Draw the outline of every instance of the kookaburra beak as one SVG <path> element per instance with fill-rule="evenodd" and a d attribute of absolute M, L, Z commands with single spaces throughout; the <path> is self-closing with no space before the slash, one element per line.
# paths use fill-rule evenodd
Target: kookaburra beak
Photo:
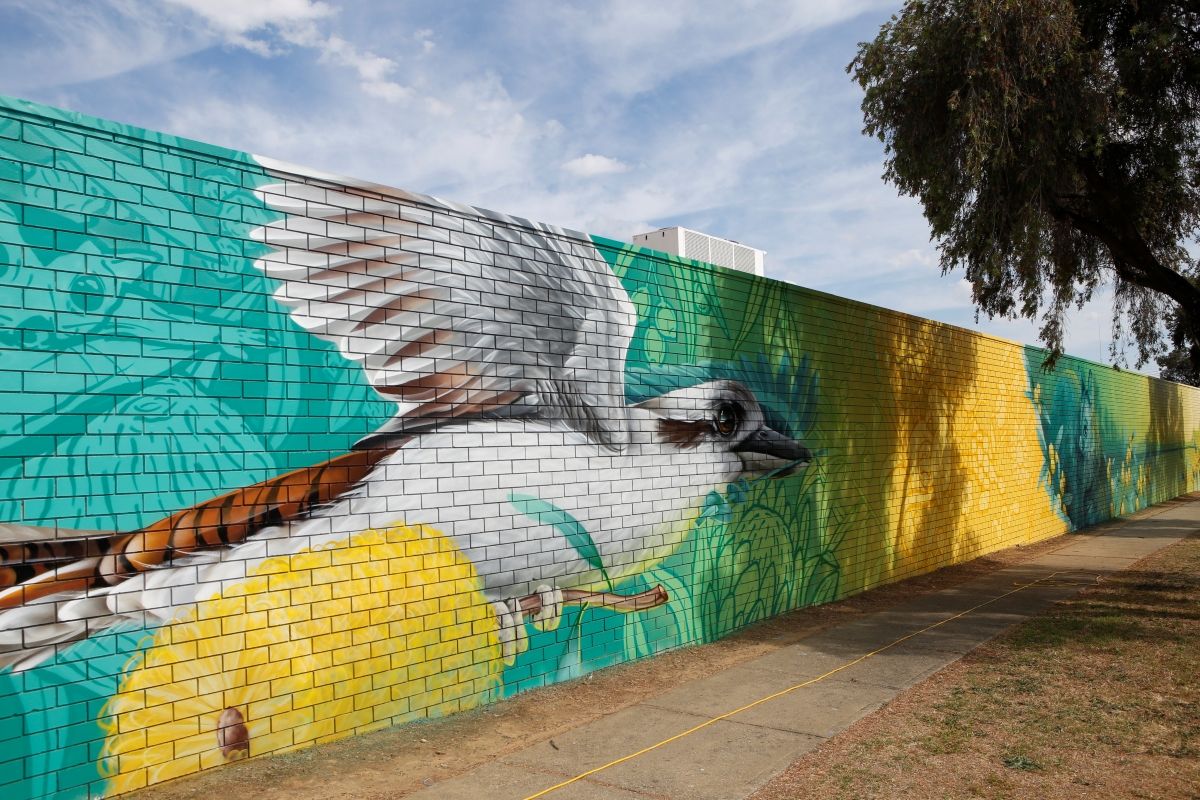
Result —
<path fill-rule="evenodd" d="M 788 475 L 797 469 L 807 466 L 812 460 L 812 452 L 799 442 L 764 425 L 734 447 L 732 451 L 739 454 L 748 469 L 757 472 L 774 472 L 772 477 L 780 477 Z"/>

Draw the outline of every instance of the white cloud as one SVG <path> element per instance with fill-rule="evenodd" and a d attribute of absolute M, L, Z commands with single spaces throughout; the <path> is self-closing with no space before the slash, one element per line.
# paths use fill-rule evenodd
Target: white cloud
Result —
<path fill-rule="evenodd" d="M 715 64 L 770 43 L 831 26 L 872 9 L 895 11 L 896 0 L 658 0 L 650 4 L 641 0 L 618 0 L 581 4 L 551 3 L 527 0 L 511 9 L 512 26 L 526 28 L 535 37 L 548 27 L 558 31 L 556 38 L 567 40 L 589 58 L 598 78 L 614 91 L 626 94 L 641 93 L 678 75 L 708 65 Z"/>
<path fill-rule="evenodd" d="M 902 269 L 915 267 L 930 268 L 937 266 L 938 259 L 936 254 L 931 247 L 926 249 L 910 248 L 895 254 L 889 261 L 890 265 Z"/>
<path fill-rule="evenodd" d="M 350 70 L 357 76 L 360 89 L 373 97 L 395 102 L 410 98 L 412 90 L 390 78 L 398 66 L 394 60 L 360 48 L 340 36 L 323 31 L 321 26 L 338 12 L 332 4 L 315 0 L 109 0 L 83 4 L 61 0 L 9 0 L 9 30 L 19 32 L 22 24 L 36 32 L 37 48 L 0 48 L 0 89 L 20 93 L 36 88 L 101 80 L 156 64 L 175 61 L 219 44 L 245 49 L 265 58 L 280 56 L 293 46 L 313 50 L 321 62 Z M 430 30 L 415 38 L 413 48 L 427 52 L 433 47 Z M 181 15 L 191 17 L 190 24 L 181 24 Z"/>
<path fill-rule="evenodd" d="M 296 36 L 315 35 L 314 21 L 334 14 L 334 9 L 325 3 L 312 0 L 257 0 L 251 3 L 240 0 L 165 0 L 169 4 L 186 9 L 201 18 L 215 34 L 226 44 L 246 49 L 264 58 L 278 55 L 283 51 L 272 39 L 271 34 L 276 34 L 286 40 Z"/>
<path fill-rule="evenodd" d="M 281 27 L 315 20 L 332 15 L 334 10 L 325 3 L 312 0 L 166 0 L 171 4 L 184 7 L 194 12 L 222 31 L 238 35 L 253 32 L 268 26 Z"/>
<path fill-rule="evenodd" d="M 623 173 L 629 171 L 629 166 L 621 161 L 602 155 L 590 153 L 570 160 L 562 164 L 562 169 L 570 174 L 581 177 L 592 177 L 602 175 Z"/>
<path fill-rule="evenodd" d="M 436 43 L 434 40 L 434 33 L 432 29 L 422 28 L 413 32 L 413 38 L 421 45 L 422 53 L 427 54 L 431 53 L 436 47 Z"/>
<path fill-rule="evenodd" d="M 108 3 L 79 3 L 72 0 L 8 0 L 0 15 L 0 33 L 6 40 L 0 48 L 0 92 L 22 95 L 77 83 L 96 81 L 191 55 L 213 44 L 214 38 L 206 30 L 170 24 L 171 10 L 140 0 L 114 0 Z"/>
<path fill-rule="evenodd" d="M 321 36 L 313 26 L 302 26 L 283 33 L 284 38 L 291 43 L 316 49 L 322 61 L 349 68 L 356 72 L 360 81 L 360 88 L 368 94 L 395 103 L 413 96 L 413 89 L 387 79 L 397 68 L 396 61 L 361 50 L 338 35 Z"/>
<path fill-rule="evenodd" d="M 422 192 L 440 193 L 454 200 L 492 205 L 502 211 L 517 211 L 508 201 L 517 187 L 533 181 L 541 149 L 554 146 L 559 132 L 552 126 L 538 126 L 526 118 L 495 76 L 488 75 L 437 88 L 439 112 L 431 113 L 415 100 L 402 105 L 382 104 L 364 93 L 339 94 L 335 108 L 323 101 L 320 113 L 286 104 L 263 105 L 252 90 L 243 93 L 202 91 L 181 99 L 168 109 L 164 124 L 170 131 L 291 162 Z"/>
<path fill-rule="evenodd" d="M 368 95 L 390 102 L 399 102 L 412 97 L 412 89 L 388 78 L 398 67 L 394 60 L 359 48 L 339 35 L 323 33 L 317 22 L 333 15 L 336 10 L 329 5 L 315 0 L 257 0 L 253 3 L 242 0 L 167 0 L 173 4 L 184 7 L 200 16 L 222 34 L 227 44 L 244 48 L 264 57 L 278 55 L 281 51 L 272 41 L 272 35 L 282 43 L 311 49 L 317 52 L 321 62 L 351 69 L 357 74 L 360 88 Z"/>
<path fill-rule="evenodd" d="M 361 85 L 362 90 L 369 95 L 394 103 L 409 99 L 413 94 L 413 90 L 396 82 L 386 81 L 363 81 Z"/>

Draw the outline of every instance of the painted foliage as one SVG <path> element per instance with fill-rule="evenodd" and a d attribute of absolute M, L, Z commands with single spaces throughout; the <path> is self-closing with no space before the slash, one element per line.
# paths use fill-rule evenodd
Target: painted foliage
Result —
<path fill-rule="evenodd" d="M 451 712 L 629 659 L 720 637 L 756 620 L 1125 513 L 1197 485 L 1197 427 L 1193 390 L 1072 360 L 1045 374 L 1037 351 L 904 315 L 562 229 L 7 99 L 0 103 L 0 486 L 0 741 L 0 790 L 5 798 L 80 797 L 123 791 L 220 764 Z"/>

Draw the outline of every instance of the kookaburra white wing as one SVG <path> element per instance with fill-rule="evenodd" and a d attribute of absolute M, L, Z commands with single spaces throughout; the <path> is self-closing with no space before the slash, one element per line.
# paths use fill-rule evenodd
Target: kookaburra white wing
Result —
<path fill-rule="evenodd" d="M 276 250 L 256 262 L 267 275 L 281 282 L 275 295 L 302 328 L 335 344 L 346 357 L 361 364 L 375 391 L 399 404 L 396 418 L 382 433 L 413 429 L 414 421 L 469 416 L 518 404 L 523 412 L 562 418 L 599 445 L 619 450 L 630 441 L 624 399 L 624 357 L 636 323 L 636 313 L 623 287 L 593 247 L 532 222 L 494 215 L 490 218 L 414 211 L 395 202 L 286 182 L 260 188 L 262 199 L 285 218 L 257 230 L 256 235 Z"/>
<path fill-rule="evenodd" d="M 807 448 L 767 427 L 754 393 L 738 382 L 717 380 L 678 390 L 639 404 L 628 404 L 624 388 L 625 356 L 635 328 L 636 312 L 619 280 L 587 240 L 548 227 L 425 198 L 419 205 L 372 191 L 357 192 L 286 181 L 260 188 L 262 198 L 283 216 L 254 234 L 272 249 L 255 263 L 280 284 L 274 295 L 300 327 L 330 342 L 363 369 L 374 391 L 397 404 L 395 416 L 344 456 L 200 503 L 136 532 L 94 538 L 86 547 L 43 559 L 52 568 L 0 591 L 0 662 L 29 666 L 61 644 L 128 616 L 169 620 L 183 607 L 244 576 L 248 562 L 342 541 L 358 532 L 401 524 L 427 524 L 445 533 L 471 559 L 496 610 L 506 655 L 514 653 L 525 630 L 519 597 L 539 596 L 542 621 L 553 623 L 566 591 L 607 585 L 664 557 L 681 540 L 707 493 L 747 474 L 784 473 L 810 460 Z"/>

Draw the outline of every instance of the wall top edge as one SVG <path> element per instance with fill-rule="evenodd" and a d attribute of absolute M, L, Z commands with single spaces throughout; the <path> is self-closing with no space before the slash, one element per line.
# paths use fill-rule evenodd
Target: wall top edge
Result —
<path fill-rule="evenodd" d="M 183 137 L 151 130 L 132 125 L 51 106 L 32 101 L 0 94 L 0 110 L 8 110 L 24 115 L 125 137 L 144 140 L 162 146 L 186 150 L 203 156 L 221 158 L 245 164 L 253 164 L 253 156 L 244 152 Z"/>
<path fill-rule="evenodd" d="M 1042 353 L 1049 352 L 1040 346 L 833 294 L 769 276 L 756 276 L 718 265 L 663 252 L 639 244 L 597 235 L 442 198 L 225 147 L 10 96 L 0 94 L 0 108 L 26 116 L 145 141 L 161 146 L 179 149 L 207 157 L 224 159 L 248 166 L 257 166 L 274 177 L 285 179 L 289 176 L 312 180 L 415 203 L 456 213 L 482 217 L 503 224 L 590 242 L 603 247 L 622 249 L 656 260 L 680 264 L 720 274 L 723 279 L 747 283 L 766 281 L 812 297 L 839 302 L 944 328 L 959 330 L 971 335 Z M 1147 378 L 1172 383 L 1161 378 L 1119 368 L 1065 352 L 1060 358 L 1105 369 L 1121 371 Z"/>
<path fill-rule="evenodd" d="M 271 174 L 278 177 L 291 176 L 316 180 L 328 184 L 347 187 L 381 196 L 418 203 L 462 214 L 481 217 L 508 225 L 523 227 L 547 233 L 588 241 L 592 239 L 587 233 L 549 223 L 545 223 L 484 208 L 345 175 L 321 170 L 253 153 L 251 158 Z"/>

